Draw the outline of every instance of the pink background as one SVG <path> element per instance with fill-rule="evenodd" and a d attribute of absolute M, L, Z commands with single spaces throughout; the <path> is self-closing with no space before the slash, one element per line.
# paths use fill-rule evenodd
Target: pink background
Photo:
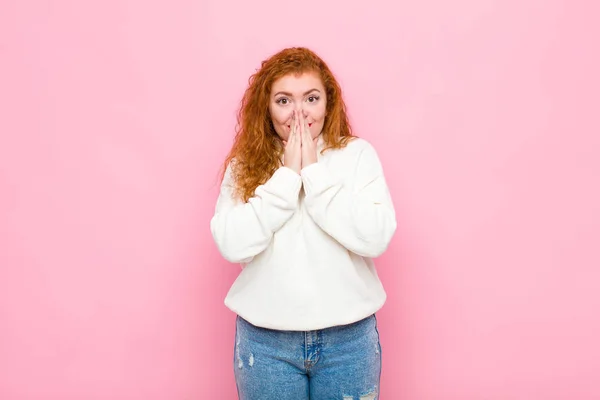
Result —
<path fill-rule="evenodd" d="M 235 398 L 232 364 L 234 317 L 222 301 L 239 268 L 221 260 L 208 230 L 218 189 L 218 168 L 232 142 L 235 112 L 249 76 L 265 57 L 288 45 L 307 45 L 322 55 L 341 80 L 355 130 L 378 148 L 396 204 L 399 227 L 388 252 L 377 263 L 390 300 L 378 315 L 384 351 L 381 399 L 436 400 L 600 399 L 600 161 L 598 7 L 591 1 L 524 0 L 323 1 L 158 1 L 126 0 L 97 2 L 4 0 L 0 5 L 0 394 L 1 400 L 48 399 L 174 400 Z"/>

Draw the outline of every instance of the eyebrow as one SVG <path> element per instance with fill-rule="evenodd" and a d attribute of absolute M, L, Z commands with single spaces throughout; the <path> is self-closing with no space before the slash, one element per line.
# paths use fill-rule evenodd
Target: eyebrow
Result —
<path fill-rule="evenodd" d="M 276 96 L 281 94 L 285 95 L 290 96 L 292 96 L 292 94 L 288 92 L 280 91 L 273 95 Z M 304 93 L 303 96 L 305 96 L 310 93 L 315 92 L 315 91 L 320 93 L 320 90 L 314 88 Z"/>

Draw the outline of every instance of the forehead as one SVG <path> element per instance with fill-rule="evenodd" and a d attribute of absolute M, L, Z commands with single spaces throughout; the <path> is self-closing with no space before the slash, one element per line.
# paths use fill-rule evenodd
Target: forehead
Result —
<path fill-rule="evenodd" d="M 273 83 L 271 91 L 272 93 L 276 93 L 282 91 L 300 95 L 304 94 L 308 90 L 316 89 L 324 91 L 323 84 L 318 74 L 314 72 L 306 72 L 299 75 L 295 74 L 288 74 L 278 79 Z"/>

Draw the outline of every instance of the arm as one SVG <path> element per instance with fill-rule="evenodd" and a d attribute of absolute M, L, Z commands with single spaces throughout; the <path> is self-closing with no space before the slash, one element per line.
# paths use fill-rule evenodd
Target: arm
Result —
<path fill-rule="evenodd" d="M 373 147 L 368 144 L 361 151 L 355 164 L 349 172 L 355 174 L 354 188 L 347 188 L 331 174 L 323 163 L 314 163 L 304 168 L 301 173 L 306 195 L 305 202 L 309 213 L 317 225 L 350 251 L 365 257 L 377 257 L 385 251 L 396 229 L 395 212 L 379 159 Z"/>
<path fill-rule="evenodd" d="M 221 188 L 220 194 L 217 201 L 215 213 L 210 223 L 211 232 L 218 248 L 223 257 L 230 262 L 247 263 L 255 256 L 265 250 L 271 241 L 274 233 L 291 217 L 297 208 L 299 191 L 301 186 L 301 179 L 299 175 L 287 167 L 280 167 L 265 184 L 258 186 L 255 191 L 255 195 L 245 204 L 233 198 L 233 180 L 230 167 L 228 167 Z"/>

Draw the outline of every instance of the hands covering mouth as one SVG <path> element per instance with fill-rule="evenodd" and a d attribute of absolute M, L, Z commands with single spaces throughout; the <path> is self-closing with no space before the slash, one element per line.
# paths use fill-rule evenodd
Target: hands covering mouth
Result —
<path fill-rule="evenodd" d="M 312 124 L 307 122 L 302 114 L 294 111 L 292 118 L 290 134 L 287 141 L 283 139 L 283 143 L 285 147 L 284 152 L 284 165 L 298 173 L 304 168 L 318 161 L 317 156 L 317 143 L 318 137 L 312 138 L 309 128 Z"/>

